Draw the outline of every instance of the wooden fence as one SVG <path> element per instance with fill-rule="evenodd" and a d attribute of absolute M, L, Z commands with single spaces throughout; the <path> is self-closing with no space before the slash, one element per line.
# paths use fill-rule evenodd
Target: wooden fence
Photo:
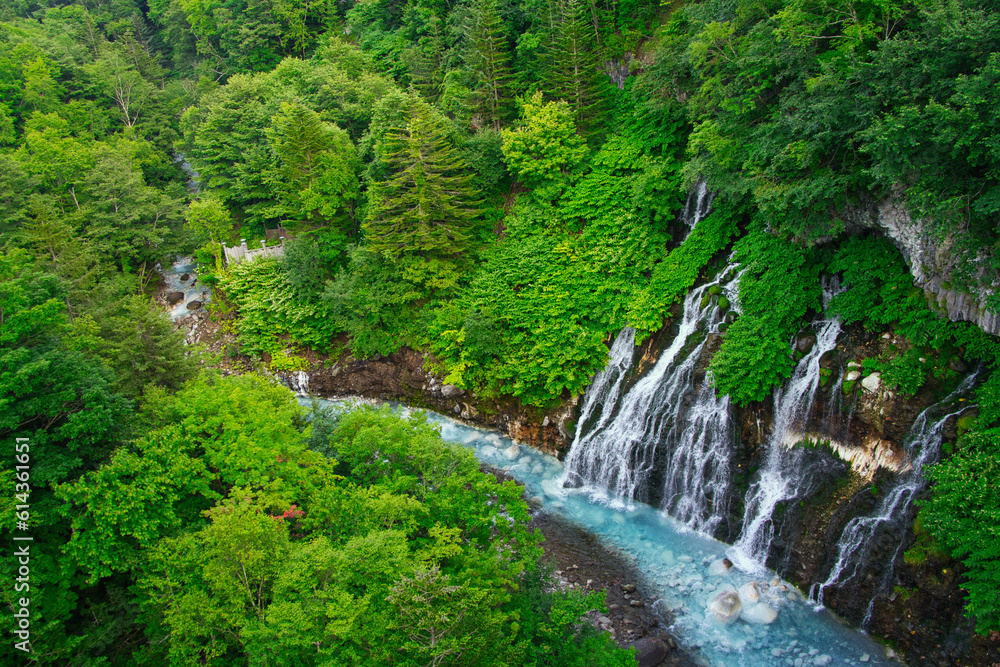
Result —
<path fill-rule="evenodd" d="M 266 246 L 266 241 L 262 240 L 260 248 L 248 248 L 247 244 L 245 239 L 241 239 L 241 244 L 235 247 L 228 247 L 224 242 L 222 245 L 224 253 L 224 259 L 227 266 L 246 261 L 253 261 L 265 257 L 281 257 L 284 253 L 284 238 L 282 236 L 281 245 L 269 247 Z"/>

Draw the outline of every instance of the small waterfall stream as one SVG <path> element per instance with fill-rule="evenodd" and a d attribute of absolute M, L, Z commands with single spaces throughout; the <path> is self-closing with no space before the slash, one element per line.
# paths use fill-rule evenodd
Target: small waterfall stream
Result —
<path fill-rule="evenodd" d="M 207 285 L 200 284 L 196 273 L 197 263 L 193 257 L 184 256 L 175 258 L 169 267 L 161 267 L 160 272 L 164 279 L 165 290 L 169 298 L 171 294 L 180 296 L 170 307 L 169 313 L 172 320 L 177 321 L 183 319 L 202 307 L 212 299 L 212 289 Z"/>
<path fill-rule="evenodd" d="M 945 425 L 950 418 L 957 416 L 970 406 L 955 407 L 955 400 L 970 391 L 978 375 L 974 373 L 965 379 L 956 390 L 942 401 L 925 409 L 917 418 L 906 437 L 904 446 L 912 468 L 892 478 L 877 507 L 871 515 L 851 519 L 844 528 L 837 545 L 837 558 L 826 580 L 813 586 L 811 596 L 821 609 L 827 588 L 843 587 L 855 581 L 859 575 L 870 570 L 871 557 L 880 535 L 893 532 L 903 534 L 913 518 L 913 501 L 926 486 L 923 472 L 925 467 L 939 460 Z M 904 538 L 899 543 L 890 562 L 884 564 L 881 584 L 869 602 L 862 628 L 870 622 L 876 598 L 891 582 L 894 565 L 907 542 Z"/>
<path fill-rule="evenodd" d="M 816 321 L 816 341 L 811 349 L 798 363 L 785 387 L 774 393 L 774 426 L 765 447 L 766 454 L 757 478 L 747 492 L 743 530 L 730 551 L 730 557 L 737 566 L 748 572 L 764 571 L 777 531 L 776 513 L 780 506 L 807 495 L 814 485 L 813 479 L 822 472 L 803 449 L 792 447 L 802 438 L 801 427 L 809 417 L 820 380 L 820 361 L 822 356 L 835 348 L 841 325 L 838 319 Z"/>
<path fill-rule="evenodd" d="M 622 383 L 627 372 L 631 368 L 635 344 L 635 330 L 627 326 L 619 334 L 610 348 L 608 365 L 595 376 L 586 390 L 575 430 L 574 441 L 578 441 L 585 432 L 603 429 L 614 414 Z M 596 424 L 591 424 L 594 411 L 600 408 Z"/>

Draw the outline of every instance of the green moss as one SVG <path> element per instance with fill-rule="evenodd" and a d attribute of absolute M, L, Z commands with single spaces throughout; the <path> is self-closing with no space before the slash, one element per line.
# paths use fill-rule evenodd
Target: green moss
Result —
<path fill-rule="evenodd" d="M 730 308 L 730 303 L 727 297 L 724 296 L 720 296 L 718 303 L 720 309 L 727 310 Z"/>
<path fill-rule="evenodd" d="M 722 287 L 719 285 L 715 285 L 711 287 L 710 287 L 708 291 L 709 295 L 718 295 L 722 293 Z"/>
<path fill-rule="evenodd" d="M 711 295 L 709 294 L 705 294 L 702 299 L 700 303 L 700 308 L 703 309 L 707 307 L 711 299 Z"/>
<path fill-rule="evenodd" d="M 842 390 L 845 395 L 850 395 L 854 390 L 857 381 L 845 381 L 842 386 Z"/>
<path fill-rule="evenodd" d="M 959 436 L 961 436 L 968 431 L 974 428 L 977 419 L 976 415 L 966 415 L 961 417 L 957 421 L 957 432 Z"/>

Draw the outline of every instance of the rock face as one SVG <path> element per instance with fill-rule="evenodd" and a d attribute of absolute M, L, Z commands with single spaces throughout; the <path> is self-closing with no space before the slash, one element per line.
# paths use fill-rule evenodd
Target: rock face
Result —
<path fill-rule="evenodd" d="M 995 335 L 1000 335 L 1000 314 L 986 309 L 985 294 L 971 294 L 951 289 L 951 281 L 956 268 L 969 259 L 953 250 L 954 239 L 938 239 L 933 236 L 923 221 L 913 219 L 898 191 L 892 195 L 873 205 L 848 212 L 848 222 L 864 228 L 873 228 L 885 233 L 904 256 L 917 285 L 925 290 L 933 305 L 945 313 L 950 320 L 973 322 L 986 332 Z M 987 250 L 983 249 L 977 258 L 984 267 L 988 262 Z"/>
<path fill-rule="evenodd" d="M 334 364 L 310 371 L 309 383 L 310 391 L 320 396 L 360 396 L 390 400 L 399 400 L 416 407 L 426 407 L 442 413 L 453 413 L 468 421 L 502 432 L 514 439 L 553 455 L 565 453 L 572 439 L 572 434 L 566 426 L 566 419 L 572 419 L 574 404 L 571 400 L 547 414 L 525 408 L 512 400 L 502 401 L 481 399 L 458 387 L 442 383 L 424 368 L 425 357 L 410 348 L 403 348 L 399 352 L 373 359 L 359 360 L 349 356 L 339 359 Z"/>

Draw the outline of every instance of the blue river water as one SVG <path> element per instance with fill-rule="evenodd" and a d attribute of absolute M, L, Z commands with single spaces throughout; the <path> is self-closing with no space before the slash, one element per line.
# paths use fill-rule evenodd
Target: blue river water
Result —
<path fill-rule="evenodd" d="M 725 557 L 727 544 L 686 529 L 654 507 L 637 503 L 628 508 L 613 507 L 592 498 L 590 494 L 562 488 L 562 464 L 557 459 L 492 432 L 475 428 L 428 410 L 427 419 L 440 426 L 442 439 L 469 446 L 481 462 L 506 471 L 525 487 L 525 493 L 546 511 L 571 521 L 599 538 L 605 546 L 626 555 L 645 576 L 645 590 L 659 598 L 653 605 L 674 615 L 671 632 L 695 660 L 709 667 L 821 667 L 825 665 L 893 665 L 885 647 L 847 625 L 827 610 L 816 611 L 800 591 L 773 575 L 752 577 L 733 568 L 720 574 L 719 561 Z M 721 591 L 739 589 L 742 597 L 752 581 L 760 598 L 756 605 L 745 599 L 742 616 L 734 622 L 722 623 L 707 608 L 708 602 Z M 345 409 L 351 402 L 317 400 L 336 409 Z M 395 406 L 403 415 L 411 413 L 411 408 Z M 299 401 L 308 406 L 312 399 L 302 397 Z"/>

